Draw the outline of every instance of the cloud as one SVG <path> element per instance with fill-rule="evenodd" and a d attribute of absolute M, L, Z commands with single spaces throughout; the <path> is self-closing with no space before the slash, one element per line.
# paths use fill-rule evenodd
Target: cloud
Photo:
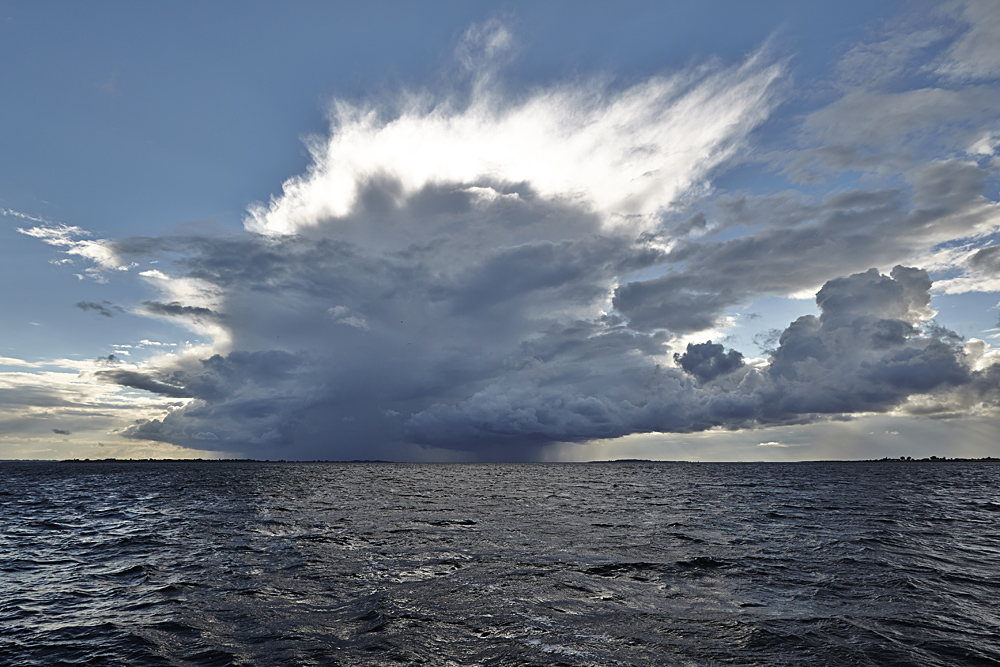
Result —
<path fill-rule="evenodd" d="M 115 305 L 108 301 L 103 301 L 100 303 L 89 301 L 80 301 L 74 305 L 84 311 L 93 311 L 102 316 L 110 318 L 114 316 L 113 309 L 123 313 L 125 309 Z"/>
<path fill-rule="evenodd" d="M 984 195 L 987 172 L 973 163 L 957 160 L 929 161 L 908 173 L 909 186 L 878 189 L 848 189 L 817 200 L 785 192 L 768 195 L 737 194 L 720 196 L 708 204 L 716 225 L 714 233 L 676 243 L 665 258 L 670 267 L 659 277 L 621 285 L 616 293 L 616 305 L 642 327 L 666 327 L 680 332 L 708 328 L 727 309 L 760 294 L 795 295 L 807 290 L 814 292 L 829 278 L 875 266 L 888 268 L 901 262 L 933 265 L 945 258 L 935 250 L 966 243 L 973 251 L 1000 226 L 1000 207 Z M 957 256 L 934 268 L 962 270 L 964 259 Z"/>
<path fill-rule="evenodd" d="M 179 398 L 190 398 L 193 394 L 183 387 L 174 385 L 158 380 L 140 372 L 125 370 L 115 370 L 113 371 L 99 371 L 95 373 L 96 377 L 103 381 L 133 388 L 145 390 L 155 394 Z"/>
<path fill-rule="evenodd" d="M 994 3 L 989 0 L 967 0 L 953 5 L 961 10 L 961 20 L 965 25 L 965 30 L 958 39 L 951 44 L 941 64 L 937 67 L 936 72 L 950 79 L 958 81 L 996 78 L 1000 77 L 1000 47 L 996 38 L 1000 31 L 1000 15 Z"/>
<path fill-rule="evenodd" d="M 363 317 L 353 314 L 351 310 L 344 306 L 336 306 L 328 309 L 327 313 L 335 322 L 367 331 L 369 328 L 367 322 Z"/>
<path fill-rule="evenodd" d="M 706 176 L 744 143 L 749 132 L 770 113 L 782 68 L 761 51 L 739 66 L 706 65 L 622 87 L 594 81 L 533 91 L 521 98 L 506 98 L 492 81 L 474 74 L 470 98 L 405 96 L 395 111 L 336 104 L 330 137 L 309 141 L 314 163 L 306 175 L 287 181 L 282 195 L 250 209 L 246 236 L 125 239 L 109 242 L 108 249 L 122 263 L 163 262 L 140 274 L 168 297 L 144 302 L 142 313 L 211 321 L 214 357 L 164 359 L 139 370 L 101 370 L 96 378 L 165 396 L 194 399 L 188 406 L 130 428 L 130 435 L 199 447 L 197 433 L 214 433 L 224 447 L 237 443 L 257 451 L 296 446 L 311 453 L 331 446 L 338 456 L 367 450 L 373 438 L 397 447 L 413 446 L 407 421 L 445 397 L 465 398 L 517 367 L 574 349 L 613 361 L 625 349 L 669 357 L 666 333 L 625 331 L 610 301 L 617 277 L 652 267 L 665 256 L 658 238 L 634 236 L 655 225 L 664 208 L 703 186 Z M 467 37 L 487 60 L 506 42 L 495 24 Z M 286 355 L 280 377 L 267 371 L 273 354 Z"/>
<path fill-rule="evenodd" d="M 356 456 L 377 446 L 397 453 L 409 443 L 520 458 L 534 457 L 541 446 L 556 442 L 580 442 L 644 432 L 695 432 L 713 428 L 744 428 L 812 422 L 832 416 L 895 410 L 914 396 L 968 394 L 964 401 L 995 405 L 990 383 L 994 366 L 974 370 L 956 336 L 927 320 L 931 281 L 923 270 L 898 267 L 888 277 L 874 269 L 827 282 L 816 297 L 821 316 L 802 316 L 783 331 L 767 365 L 746 365 L 740 354 L 715 343 L 689 344 L 685 353 L 674 355 L 680 367 L 666 366 L 669 337 L 636 331 L 611 318 L 590 320 L 549 318 L 547 327 L 529 315 L 528 299 L 491 301 L 495 313 L 463 302 L 461 291 L 450 291 L 426 276 L 370 301 L 382 310 L 363 333 L 355 327 L 325 330 L 309 324 L 309 308 L 297 311 L 299 319 L 278 329 L 285 335 L 314 331 L 313 348 L 306 350 L 307 335 L 292 342 L 298 353 L 277 351 L 237 352 L 155 374 L 126 371 L 98 371 L 101 380 L 196 401 L 161 418 L 130 426 L 127 435 L 195 447 L 211 432 L 223 447 L 245 446 L 249 451 L 309 455 Z M 290 238 L 270 250 L 283 247 L 300 270 L 321 273 L 315 265 L 302 266 L 302 245 Z M 339 256 L 330 261 L 354 276 L 353 293 L 362 281 L 354 265 L 343 267 Z M 315 308 L 314 322 L 350 311 Z M 303 296 L 284 289 L 274 295 L 301 304 Z M 415 294 L 421 294 L 420 309 L 412 309 Z"/>
<path fill-rule="evenodd" d="M 208 319 L 214 319 L 218 317 L 217 313 L 206 307 L 184 305 L 178 302 L 164 303 L 156 301 L 144 301 L 143 304 L 149 314 L 166 316 L 171 317 L 189 317 L 195 320 Z"/>
<path fill-rule="evenodd" d="M 896 197 L 896 212 L 885 206 L 883 216 L 873 217 L 851 252 L 871 265 L 887 267 L 900 262 L 919 265 L 944 276 L 935 289 L 945 294 L 1000 290 L 1000 281 L 989 273 L 987 263 L 971 261 L 977 251 L 995 241 L 1000 212 L 992 195 L 997 164 L 991 160 L 995 143 L 1000 53 L 991 30 L 999 18 L 993 3 L 972 0 L 944 3 L 926 12 L 904 12 L 889 21 L 868 40 L 851 48 L 838 65 L 837 100 L 804 116 L 795 149 L 774 151 L 768 158 L 795 182 L 819 183 L 856 181 L 867 193 Z M 894 183 L 894 187 L 873 191 L 872 183 Z"/>
<path fill-rule="evenodd" d="M 959 133 L 962 143 L 971 142 L 971 135 L 959 126 L 970 121 L 987 121 L 1000 100 L 1000 91 L 986 86 L 951 89 L 929 87 L 898 92 L 863 90 L 851 91 L 838 101 L 808 117 L 803 127 L 806 138 L 823 141 L 826 147 L 821 151 L 829 164 L 841 167 L 859 163 L 866 168 L 888 169 L 897 165 L 910 166 L 915 137 L 930 141 L 949 140 L 948 136 L 941 136 L 944 129 Z M 829 148 L 834 141 L 840 147 L 839 155 Z M 902 150 L 905 143 L 912 150 Z"/>
<path fill-rule="evenodd" d="M 44 224 L 50 224 L 50 222 L 44 218 L 13 210 L 12 209 L 0 208 L 0 215 L 18 218 L 26 221 Z"/>
<path fill-rule="evenodd" d="M 740 368 L 744 365 L 742 354 L 734 350 L 724 352 L 724 345 L 709 342 L 698 344 L 688 343 L 685 354 L 675 354 L 674 359 L 685 372 L 703 381 L 709 381 L 721 375 L 730 373 Z"/>
<path fill-rule="evenodd" d="M 5 407 L 0 413 L 0 450 L 6 458 L 50 458 L 54 455 L 64 457 L 74 451 L 88 451 L 83 456 L 94 457 L 89 447 L 99 439 L 116 446 L 101 456 L 113 455 L 115 451 L 175 452 L 175 449 L 155 443 L 142 443 L 133 439 L 123 440 L 117 432 L 126 424 L 155 417 L 172 407 L 178 407 L 178 399 L 166 399 L 144 392 L 136 392 L 117 385 L 95 382 L 92 376 L 95 366 L 93 361 L 48 360 L 41 362 L 14 364 L 25 367 L 26 371 L 0 372 L 0 402 Z M 53 437 L 73 434 L 72 445 L 67 451 L 65 440 Z"/>
<path fill-rule="evenodd" d="M 795 182 L 834 183 L 797 190 L 713 191 L 709 179 L 738 162 L 779 103 L 786 66 L 765 48 L 736 65 L 709 63 L 627 84 L 589 80 L 506 93 L 495 65 L 512 43 L 499 22 L 471 29 L 458 51 L 469 91 L 402 93 L 394 104 L 334 103 L 329 135 L 307 140 L 312 163 L 305 173 L 287 180 L 278 196 L 249 207 L 243 234 L 102 239 L 86 258 L 100 270 L 159 262 L 137 275 L 160 295 L 133 312 L 174 319 L 208 340 L 202 347 L 164 352 L 134 369 L 103 364 L 88 376 L 96 383 L 142 391 L 175 403 L 124 428 L 126 437 L 284 458 L 458 458 L 532 459 L 546 448 L 652 433 L 694 433 L 813 424 L 873 413 L 958 417 L 996 413 L 1000 375 L 994 350 L 981 341 L 965 343 L 932 320 L 931 290 L 988 288 L 1000 210 L 990 197 L 993 163 L 965 152 L 995 119 L 996 90 L 916 67 L 911 59 L 934 44 L 940 53 L 963 32 L 944 29 L 849 52 L 830 103 L 802 115 L 766 157 L 766 165 Z M 717 342 L 734 309 L 764 296 L 815 296 L 820 315 L 805 315 L 759 339 L 768 359 L 749 359 Z M 68 252 L 83 253 L 84 231 L 45 223 L 29 233 Z M 877 59 L 878 48 L 896 55 L 876 84 L 862 87 L 849 71 Z M 782 440 L 753 435 L 753 444 L 775 447 Z M 915 85 L 892 84 L 901 74 L 922 79 Z"/>
<path fill-rule="evenodd" d="M 972 382 L 974 376 L 964 362 L 962 350 L 946 332 L 932 327 L 921 330 L 915 325 L 926 318 L 930 284 L 926 271 L 896 267 L 890 277 L 873 270 L 828 282 L 817 295 L 820 317 L 802 316 L 784 331 L 767 370 L 768 386 L 763 389 L 766 400 L 763 419 L 787 421 L 791 415 L 811 412 L 822 413 L 882 412 L 901 404 L 908 396 L 965 385 Z"/>
<path fill-rule="evenodd" d="M 834 102 L 808 112 L 793 135 L 799 145 L 791 151 L 786 144 L 764 157 L 797 183 L 829 183 L 862 174 L 889 177 L 919 167 L 931 161 L 971 156 L 983 163 L 979 156 L 992 155 L 996 108 L 1000 100 L 996 84 L 1000 54 L 990 29 L 998 19 L 993 3 L 974 1 L 942 3 L 923 12 L 907 8 L 870 33 L 871 37 L 849 49 L 837 66 L 837 77 L 829 83 Z"/>
<path fill-rule="evenodd" d="M 995 393 L 986 390 L 989 372 L 972 372 L 964 362 L 964 351 L 937 330 L 920 330 L 914 325 L 925 316 L 930 283 L 925 272 L 898 266 L 890 277 L 873 270 L 828 282 L 817 296 L 821 317 L 805 316 L 795 321 L 782 333 L 778 347 L 766 368 L 743 367 L 740 357 L 715 344 L 689 345 L 687 353 L 676 356 L 683 370 L 709 386 L 697 387 L 686 381 L 681 371 L 631 361 L 619 350 L 615 372 L 610 366 L 581 374 L 578 363 L 568 366 L 575 372 L 538 364 L 509 375 L 457 404 L 437 404 L 411 417 L 408 423 L 412 436 L 427 442 L 447 441 L 458 447 L 480 440 L 540 441 L 583 441 L 643 432 L 693 432 L 715 427 L 748 428 L 768 424 L 806 423 L 830 415 L 890 411 L 915 395 L 983 384 L 979 400 L 994 401 Z"/>
<path fill-rule="evenodd" d="M 18 232 L 41 240 L 46 244 L 62 248 L 66 254 L 79 257 L 94 264 L 85 270 L 84 274 L 77 274 L 81 278 L 85 275 L 95 281 L 102 283 L 109 281 L 104 273 L 111 271 L 127 271 L 130 267 L 122 262 L 112 249 L 110 243 L 104 239 L 91 240 L 83 237 L 91 236 L 89 232 L 79 227 L 62 224 L 54 224 L 46 221 L 42 224 L 27 228 L 17 228 Z M 19 215 L 25 219 L 36 222 L 40 219 Z"/>
<path fill-rule="evenodd" d="M 307 143 L 313 162 L 307 174 L 285 181 L 282 195 L 250 208 L 247 229 L 266 234 L 292 234 L 330 219 L 347 217 L 361 205 L 389 210 L 404 199 L 441 183 L 477 198 L 521 194 L 503 191 L 508 184 L 527 183 L 539 197 L 576 202 L 600 213 L 604 228 L 648 226 L 657 214 L 680 197 L 702 186 L 710 171 L 732 155 L 774 106 L 776 85 L 785 68 L 761 50 L 737 66 L 723 67 L 707 65 L 617 88 L 598 81 L 542 89 L 520 98 L 507 98 L 494 86 L 476 86 L 467 103 L 454 96 L 438 98 L 422 93 L 404 96 L 396 110 L 380 109 L 338 101 L 333 108 L 332 130 L 328 138 L 314 137 Z M 508 41 L 503 26 L 492 25 L 471 30 L 466 39 L 478 43 L 487 57 Z"/>
<path fill-rule="evenodd" d="M 975 251 L 969 261 L 970 265 L 975 269 L 992 276 L 996 276 L 1000 275 L 1000 246 L 994 245 L 981 248 Z"/>

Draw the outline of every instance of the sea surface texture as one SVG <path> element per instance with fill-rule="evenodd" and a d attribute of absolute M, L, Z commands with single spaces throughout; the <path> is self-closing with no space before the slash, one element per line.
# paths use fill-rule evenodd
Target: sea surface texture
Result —
<path fill-rule="evenodd" d="M 0 465 L 0 665 L 458 665 L 1000 665 L 1000 464 L 986 462 L 741 464 L 638 463 L 493 465 L 206 462 L 7 462 Z"/>

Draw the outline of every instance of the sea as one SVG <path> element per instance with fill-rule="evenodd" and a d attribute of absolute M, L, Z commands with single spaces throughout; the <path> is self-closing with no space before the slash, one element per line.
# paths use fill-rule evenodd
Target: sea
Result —
<path fill-rule="evenodd" d="M 0 666 L 424 665 L 428 666 L 781 665 L 1000 665 L 1000 462 L 914 461 L 774 463 L 661 463 L 431 464 L 214 461 L 0 462 Z"/>

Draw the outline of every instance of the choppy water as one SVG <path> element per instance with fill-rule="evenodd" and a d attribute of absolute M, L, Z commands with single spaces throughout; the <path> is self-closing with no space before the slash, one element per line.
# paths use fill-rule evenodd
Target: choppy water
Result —
<path fill-rule="evenodd" d="M 5 665 L 929 665 L 1000 665 L 1000 465 L 987 463 L 617 464 L 455 465 L 204 462 L 0 463 L 0 664 Z"/>

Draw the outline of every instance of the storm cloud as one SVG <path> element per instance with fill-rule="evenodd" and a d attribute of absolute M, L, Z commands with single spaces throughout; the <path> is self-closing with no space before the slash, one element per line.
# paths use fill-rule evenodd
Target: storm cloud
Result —
<path fill-rule="evenodd" d="M 186 316 L 194 319 L 207 318 L 213 318 L 217 316 L 211 309 L 203 307 L 183 305 L 178 302 L 165 303 L 154 301 L 144 301 L 143 304 L 149 313 L 157 315 L 172 316 Z"/>
<path fill-rule="evenodd" d="M 965 340 L 934 321 L 932 273 L 953 291 L 985 290 L 981 277 L 996 275 L 1000 211 L 990 195 L 995 171 L 994 145 L 981 137 L 998 99 L 995 90 L 970 80 L 990 73 L 987 48 L 965 27 L 930 69 L 912 69 L 906 49 L 885 36 L 849 51 L 829 92 L 832 102 L 803 116 L 782 140 L 751 157 L 756 132 L 778 108 L 788 64 L 764 47 L 737 64 L 709 63 L 619 86 L 584 80 L 505 96 L 494 71 L 471 71 L 464 94 L 404 94 L 384 105 L 335 101 L 328 135 L 309 138 L 310 167 L 284 183 L 279 194 L 248 207 L 242 233 L 80 241 L 71 228 L 36 229 L 30 233 L 73 254 L 92 253 L 96 271 L 137 272 L 158 294 L 135 313 L 169 319 L 197 334 L 202 342 L 126 368 L 104 364 L 91 373 L 97 381 L 176 399 L 170 410 L 124 428 L 127 437 L 276 458 L 415 458 L 433 450 L 439 458 L 532 459 L 553 443 L 582 443 L 636 434 L 768 428 L 880 413 L 952 416 L 998 409 L 996 353 L 982 340 Z M 802 297 L 814 296 L 818 315 L 790 316 L 763 334 L 766 358 L 751 358 L 725 341 L 739 309 L 762 297 Z M 793 183 L 837 183 L 824 189 L 714 190 L 709 179 L 738 163 L 761 166 Z M 469 32 L 458 53 L 483 68 L 482 44 L 505 45 L 482 31 L 507 29 L 493 23 Z M 864 86 L 850 72 L 884 61 L 889 69 Z M 954 59 L 971 49 L 981 64 L 960 68 Z M 906 91 L 895 77 L 925 77 Z"/>
<path fill-rule="evenodd" d="M 932 282 L 925 270 L 898 266 L 887 276 L 875 269 L 827 281 L 815 297 L 820 316 L 802 316 L 781 332 L 771 358 L 748 363 L 740 353 L 707 340 L 675 353 L 677 336 L 698 329 L 684 320 L 700 313 L 709 327 L 719 308 L 708 298 L 675 301 L 682 316 L 633 318 L 613 284 L 618 275 L 645 270 L 664 261 L 665 253 L 644 240 L 605 235 L 591 226 L 571 240 L 482 245 L 479 235 L 524 235 L 525 226 L 573 216 L 578 212 L 527 196 L 473 216 L 463 208 L 433 213 L 443 230 L 462 224 L 468 234 L 440 234 L 402 248 L 376 249 L 338 239 L 338 222 L 318 224 L 309 235 L 201 240 L 183 261 L 187 274 L 226 289 L 218 307 L 232 323 L 232 351 L 147 374 L 128 371 L 100 371 L 101 379 L 193 401 L 161 418 L 130 426 L 128 435 L 193 447 L 211 445 L 269 455 L 362 457 L 376 449 L 383 455 L 415 446 L 461 450 L 490 458 L 531 458 L 547 443 L 587 441 L 645 432 L 690 432 L 802 423 L 861 412 L 887 412 L 901 407 L 912 397 L 966 391 L 989 403 L 990 370 L 972 370 L 959 337 L 933 323 L 929 307 Z M 390 227 L 427 213 L 404 203 L 370 224 Z M 658 289 L 664 278 L 645 281 Z M 246 266 L 256 256 L 268 261 Z"/>
<path fill-rule="evenodd" d="M 92 311 L 102 316 L 110 318 L 114 316 L 114 311 L 123 312 L 122 308 L 113 304 L 107 300 L 100 303 L 88 301 L 81 301 L 76 303 L 76 307 L 84 311 Z"/>
<path fill-rule="evenodd" d="M 816 299 L 822 315 L 800 317 L 781 334 L 779 345 L 768 364 L 756 367 L 744 366 L 740 355 L 713 343 L 689 345 L 685 354 L 676 356 L 680 369 L 639 363 L 623 348 L 604 374 L 591 373 L 560 373 L 553 368 L 532 367 L 507 377 L 465 400 L 451 405 L 437 405 L 411 418 L 410 428 L 427 442 L 440 441 L 447 434 L 451 442 L 471 441 L 477 438 L 543 439 L 579 441 L 643 432 L 688 432 L 716 428 L 747 428 L 770 424 L 802 423 L 838 414 L 888 411 L 902 404 L 912 395 L 951 390 L 985 379 L 965 365 L 963 348 L 936 329 L 922 331 L 913 324 L 922 320 L 930 284 L 925 271 L 897 267 L 889 277 L 875 270 L 828 282 Z"/>
<path fill-rule="evenodd" d="M 674 354 L 674 359 L 684 371 L 697 378 L 704 381 L 709 381 L 721 375 L 730 373 L 744 366 L 743 356 L 740 352 L 733 350 L 726 352 L 724 346 L 710 341 L 705 343 L 697 344 L 689 343 L 684 354 Z"/>

